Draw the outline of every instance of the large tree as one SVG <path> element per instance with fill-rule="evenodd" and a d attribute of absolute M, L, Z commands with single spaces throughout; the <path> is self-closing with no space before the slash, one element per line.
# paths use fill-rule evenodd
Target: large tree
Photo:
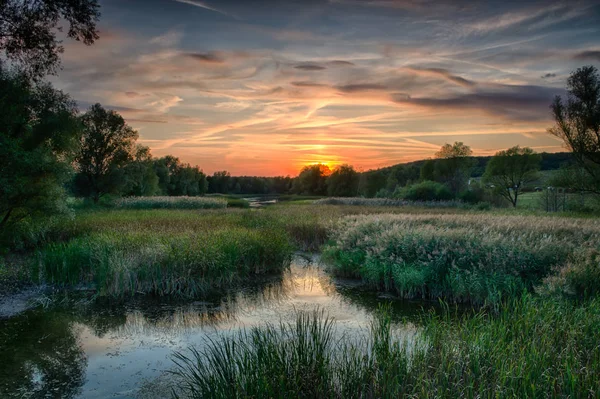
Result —
<path fill-rule="evenodd" d="M 538 177 L 537 172 L 540 168 L 541 160 L 541 156 L 535 153 L 531 148 L 515 146 L 506 150 L 497 152 L 487 163 L 484 179 L 485 182 L 492 185 L 495 192 L 502 197 L 510 201 L 514 208 L 517 206 L 519 196 L 525 185 L 536 180 Z"/>
<path fill-rule="evenodd" d="M 126 189 L 123 194 L 135 196 L 151 196 L 160 193 L 159 180 L 154 168 L 154 161 L 149 148 L 141 145 L 137 145 L 134 152 L 132 161 L 128 163 L 125 167 Z"/>
<path fill-rule="evenodd" d="M 78 145 L 79 128 L 75 104 L 66 94 L 54 89 L 48 83 L 34 83 L 22 74 L 10 73 L 0 68 L 0 230 L 6 229 L 9 224 L 34 214 L 48 214 L 64 207 L 64 194 L 63 185 L 70 176 L 72 160 Z"/>
<path fill-rule="evenodd" d="M 455 196 L 464 189 L 474 164 L 472 156 L 472 149 L 461 142 L 456 142 L 453 144 L 445 144 L 435 155 L 436 158 L 434 176 L 437 181 L 447 184 L 450 189 Z"/>
<path fill-rule="evenodd" d="M 336 167 L 327 180 L 327 193 L 329 196 L 344 197 L 351 197 L 357 195 L 359 182 L 359 175 L 351 165 L 341 165 Z"/>
<path fill-rule="evenodd" d="M 303 167 L 299 175 L 294 182 L 294 190 L 296 193 L 312 195 L 326 195 L 327 189 L 326 181 L 331 172 L 330 168 L 326 165 L 322 164 L 314 164 Z"/>
<path fill-rule="evenodd" d="M 39 78 L 48 73 L 54 73 L 60 64 L 59 56 L 63 51 L 60 38 L 56 35 L 63 30 L 63 26 L 67 27 L 66 36 L 89 45 L 99 38 L 96 26 L 100 14 L 97 0 L 0 0 L 0 52 L 4 53 L 6 58 L 18 64 L 20 70 L 32 77 Z"/>
<path fill-rule="evenodd" d="M 567 80 L 567 97 L 565 101 L 560 96 L 556 96 L 551 106 L 556 125 L 549 130 L 550 133 L 562 139 L 566 145 L 573 153 L 580 166 L 586 170 L 595 183 L 595 192 L 600 194 L 600 76 L 597 69 L 593 66 L 584 66 L 573 72 Z"/>
<path fill-rule="evenodd" d="M 138 133 L 130 127 L 118 113 L 112 110 L 106 110 L 99 104 L 94 104 L 81 118 L 83 132 L 80 152 L 77 158 L 78 175 L 75 183 L 76 191 L 81 195 L 92 198 L 96 204 L 103 195 L 110 193 L 118 193 L 126 183 L 126 177 L 123 167 L 133 159 L 136 141 L 138 137 Z"/>

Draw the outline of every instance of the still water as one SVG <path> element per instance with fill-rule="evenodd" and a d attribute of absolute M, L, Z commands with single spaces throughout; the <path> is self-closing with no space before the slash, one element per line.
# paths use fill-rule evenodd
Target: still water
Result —
<path fill-rule="evenodd" d="M 130 301 L 126 304 L 84 303 L 33 309 L 12 318 L 0 320 L 0 397 L 37 398 L 105 398 L 169 397 L 169 385 L 173 378 L 167 371 L 172 368 L 171 354 L 175 351 L 185 351 L 191 344 L 201 348 L 207 339 L 234 333 L 266 323 L 294 322 L 296 310 L 321 309 L 336 321 L 336 334 L 362 334 L 367 329 L 372 314 L 381 302 L 391 302 L 397 330 L 400 334 L 413 334 L 416 328 L 412 321 L 432 304 L 395 300 L 362 290 L 355 282 L 331 278 L 315 261 L 296 256 L 288 271 L 277 277 L 264 280 L 231 292 L 223 297 L 208 301 L 177 303 L 146 299 Z"/>

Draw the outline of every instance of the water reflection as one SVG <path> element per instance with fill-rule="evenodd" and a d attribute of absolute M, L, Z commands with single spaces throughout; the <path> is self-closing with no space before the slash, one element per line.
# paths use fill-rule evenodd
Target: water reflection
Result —
<path fill-rule="evenodd" d="M 36 309 L 11 319 L 0 321 L 0 397 L 83 397 L 134 397 L 143 380 L 153 380 L 171 367 L 170 356 L 174 350 L 183 350 L 192 344 L 198 346 L 206 342 L 206 338 L 226 334 L 266 323 L 276 324 L 295 319 L 295 310 L 321 308 L 336 320 L 338 334 L 358 333 L 367 327 L 371 314 L 381 302 L 392 302 L 395 317 L 404 321 L 398 324 L 398 329 L 413 333 L 415 327 L 405 318 L 420 314 L 423 303 L 397 301 L 360 290 L 353 282 L 332 279 L 312 262 L 298 257 L 283 275 L 257 282 L 250 286 L 233 291 L 222 297 L 182 304 L 147 298 L 130 302 L 125 305 L 105 303 L 48 310 Z"/>

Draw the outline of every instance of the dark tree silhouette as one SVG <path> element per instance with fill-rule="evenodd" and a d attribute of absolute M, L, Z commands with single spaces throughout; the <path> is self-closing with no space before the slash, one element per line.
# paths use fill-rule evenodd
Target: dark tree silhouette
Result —
<path fill-rule="evenodd" d="M 514 208 L 517 206 L 518 199 L 521 192 L 526 184 L 536 180 L 538 178 L 537 171 L 539 170 L 541 162 L 541 156 L 535 153 L 531 148 L 515 146 L 506 150 L 498 152 L 487 164 L 484 180 L 494 186 L 494 191 L 502 197 L 510 201 Z"/>
<path fill-rule="evenodd" d="M 62 29 L 62 24 L 66 22 L 68 29 L 65 33 L 68 37 L 82 42 L 87 45 L 91 45 L 98 37 L 96 25 L 100 15 L 97 0 L 0 0 L 0 49 L 8 59 L 19 64 L 22 71 L 35 78 L 39 78 L 48 73 L 55 73 L 60 64 L 59 55 L 64 51 L 61 42 L 57 35 Z"/>
<path fill-rule="evenodd" d="M 126 183 L 126 178 L 123 167 L 133 159 L 138 133 L 129 126 L 117 112 L 105 109 L 99 104 L 94 104 L 81 118 L 83 129 L 80 152 L 77 158 L 78 175 L 75 182 L 76 191 L 80 194 L 92 198 L 96 204 L 102 196 L 109 193 L 118 193 Z"/>
<path fill-rule="evenodd" d="M 587 171 L 595 182 L 596 193 L 600 193 L 600 76 L 597 69 L 593 66 L 584 66 L 573 72 L 567 80 L 567 97 L 565 102 L 560 96 L 556 96 L 551 106 L 552 113 L 556 123 L 548 132 L 562 139 L 573 154 L 578 163 Z"/>
<path fill-rule="evenodd" d="M 0 68 L 0 232 L 11 223 L 34 214 L 49 214 L 64 207 L 64 191 L 62 187 L 70 176 L 71 162 L 77 148 L 79 132 L 75 104 L 66 94 L 52 88 L 49 84 L 34 83 L 22 75 L 6 72 Z"/>

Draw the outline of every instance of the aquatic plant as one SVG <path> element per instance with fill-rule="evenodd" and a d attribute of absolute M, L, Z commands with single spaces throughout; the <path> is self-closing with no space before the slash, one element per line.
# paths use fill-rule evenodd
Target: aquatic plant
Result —
<path fill-rule="evenodd" d="M 267 325 L 209 342 L 203 350 L 192 349 L 174 354 L 175 373 L 182 381 L 183 394 L 192 398 L 227 398 L 286 397 L 291 398 L 460 397 L 595 397 L 600 394 L 600 348 L 597 343 L 600 338 L 600 302 L 596 300 L 578 305 L 565 301 L 556 302 L 535 300 L 527 295 L 517 299 L 509 301 L 499 314 L 491 315 L 482 312 L 456 319 L 448 309 L 443 316 L 431 314 L 424 317 L 422 329 L 413 336 L 400 336 L 394 333 L 389 311 L 382 309 L 373 320 L 369 333 L 359 339 L 334 340 L 335 323 L 322 313 L 299 312 L 295 322 L 277 326 Z"/>
<path fill-rule="evenodd" d="M 362 278 L 367 284 L 410 298 L 435 298 L 442 297 L 455 302 L 485 303 L 498 304 L 503 298 L 519 296 L 524 290 L 530 291 L 546 277 L 554 273 L 557 267 L 564 265 L 577 248 L 595 248 L 600 240 L 600 222 L 593 220 L 515 216 L 502 216 L 475 214 L 453 215 L 388 215 L 350 216 L 340 219 L 331 230 L 331 244 L 325 249 L 324 258 L 332 264 L 334 273 Z"/>

